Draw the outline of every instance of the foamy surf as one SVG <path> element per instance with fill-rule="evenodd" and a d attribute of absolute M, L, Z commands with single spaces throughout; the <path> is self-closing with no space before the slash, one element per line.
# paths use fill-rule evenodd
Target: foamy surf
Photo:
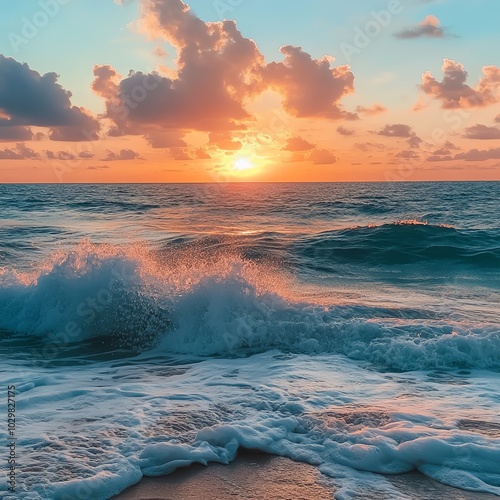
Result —
<path fill-rule="evenodd" d="M 19 383 L 23 466 L 20 478 L 26 489 L 20 498 L 109 498 L 146 476 L 164 475 L 192 463 L 230 463 L 242 447 L 287 457 L 314 465 L 338 483 L 347 498 L 368 485 L 380 493 L 396 493 L 390 481 L 376 474 L 395 474 L 416 470 L 446 484 L 468 490 L 500 494 L 500 438 L 486 424 L 496 420 L 498 376 L 487 372 L 408 373 L 404 374 L 379 373 L 340 356 L 284 354 L 278 350 L 240 359 L 211 359 L 194 363 L 150 353 L 128 363 L 107 361 L 73 368 L 70 374 L 65 368 L 53 369 L 50 376 L 29 366 L 10 365 L 3 375 L 7 383 Z M 475 423 L 475 427 L 461 425 L 464 417 Z"/>

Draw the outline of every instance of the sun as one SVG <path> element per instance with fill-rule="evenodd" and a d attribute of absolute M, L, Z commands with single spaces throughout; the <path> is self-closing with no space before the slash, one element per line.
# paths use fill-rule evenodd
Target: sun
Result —
<path fill-rule="evenodd" d="M 226 172 L 231 176 L 237 179 L 251 178 L 259 174 L 263 165 L 262 158 L 251 152 L 245 153 L 241 152 L 242 154 L 235 157 L 228 158 L 226 165 Z"/>
<path fill-rule="evenodd" d="M 255 167 L 250 159 L 245 157 L 241 157 L 241 158 L 236 159 L 233 165 L 233 169 L 236 171 L 241 172 L 247 171 Z"/>

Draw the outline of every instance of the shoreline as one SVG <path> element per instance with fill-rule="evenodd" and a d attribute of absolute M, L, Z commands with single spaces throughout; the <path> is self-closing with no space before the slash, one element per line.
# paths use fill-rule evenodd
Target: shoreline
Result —
<path fill-rule="evenodd" d="M 246 450 L 239 453 L 235 461 L 228 465 L 212 463 L 207 466 L 196 464 L 180 469 L 169 475 L 155 478 L 145 477 L 138 483 L 113 498 L 117 500 L 224 500 L 228 499 L 237 500 L 331 500 L 338 489 L 333 480 L 321 474 L 316 467 L 281 457 Z M 431 498 L 452 498 L 456 500 L 494 500 L 500 498 L 492 494 L 470 492 L 443 485 L 417 472 L 385 477 L 402 495 L 415 500 L 427 500 Z M 385 500 L 388 496 L 368 489 L 356 498 L 362 500 Z"/>

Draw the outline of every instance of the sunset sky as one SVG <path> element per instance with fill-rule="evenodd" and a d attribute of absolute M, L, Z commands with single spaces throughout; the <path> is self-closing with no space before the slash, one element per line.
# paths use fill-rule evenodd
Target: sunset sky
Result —
<path fill-rule="evenodd" d="M 0 22 L 0 182 L 179 182 L 440 180 L 500 180 L 500 11 L 497 0 L 287 0 L 114 0 L 28 0 L 3 4 Z"/>

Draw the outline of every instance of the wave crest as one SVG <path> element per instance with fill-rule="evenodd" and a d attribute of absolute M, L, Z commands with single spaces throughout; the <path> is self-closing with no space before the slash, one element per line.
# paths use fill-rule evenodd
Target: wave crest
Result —
<path fill-rule="evenodd" d="M 390 309 L 364 305 L 320 305 L 295 299 L 290 281 L 271 268 L 228 255 L 205 261 L 188 252 L 190 257 L 181 258 L 182 253 L 162 254 L 161 261 L 145 248 L 139 246 L 126 251 L 114 247 L 96 246 L 86 243 L 69 253 L 60 255 L 37 274 L 0 273 L 0 328 L 26 336 L 36 336 L 63 348 L 72 343 L 98 338 L 108 346 L 133 348 L 141 350 L 154 348 L 164 354 L 186 354 L 200 356 L 241 356 L 273 349 L 314 354 L 331 353 L 401 371 L 460 367 L 497 369 L 500 356 L 500 331 L 494 325 L 444 321 L 430 317 L 428 311 Z"/>
<path fill-rule="evenodd" d="M 297 246 L 299 253 L 310 262 L 311 266 L 347 263 L 357 263 L 365 265 L 377 265 L 390 266 L 406 264 L 416 264 L 422 262 L 460 264 L 475 267 L 491 268 L 500 266 L 500 239 L 493 232 L 482 230 L 460 230 L 448 225 L 432 225 L 424 221 L 402 220 L 389 224 L 375 225 L 330 231 L 302 239 Z"/>

